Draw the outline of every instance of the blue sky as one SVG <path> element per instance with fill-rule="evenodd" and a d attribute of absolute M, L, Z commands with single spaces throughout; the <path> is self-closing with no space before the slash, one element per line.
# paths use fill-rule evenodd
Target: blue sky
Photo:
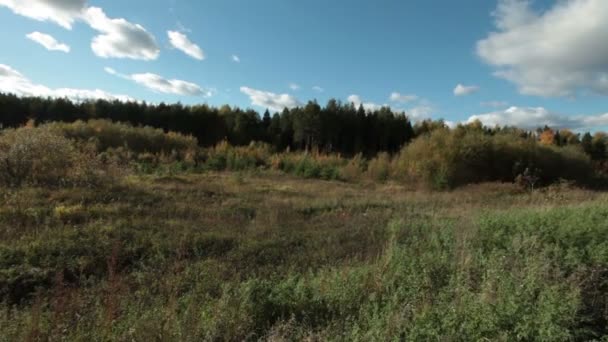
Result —
<path fill-rule="evenodd" d="M 5 47 L 0 52 L 0 90 L 32 95 L 68 96 L 78 98 L 122 96 L 152 102 L 228 104 L 257 109 L 290 107 L 311 99 L 324 103 L 330 98 L 362 103 L 368 108 L 386 104 L 410 114 L 415 120 L 430 117 L 456 122 L 478 119 L 489 125 L 505 123 L 528 127 L 545 124 L 576 129 L 595 129 L 608 125 L 606 98 L 608 94 L 608 49 L 605 38 L 608 33 L 608 0 L 531 1 L 513 0 L 424 1 L 318 0 L 128 0 L 0 0 L 0 38 Z M 168 32 L 173 31 L 174 45 Z"/>

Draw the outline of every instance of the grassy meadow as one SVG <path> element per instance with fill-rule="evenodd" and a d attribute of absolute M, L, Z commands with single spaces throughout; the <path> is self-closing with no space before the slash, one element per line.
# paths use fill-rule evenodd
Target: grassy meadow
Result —
<path fill-rule="evenodd" d="M 419 184 L 424 178 L 408 182 L 394 176 L 403 159 L 381 155 L 371 161 L 300 153 L 272 153 L 260 146 L 237 148 L 224 145 L 200 152 L 187 137 L 116 127 L 69 130 L 56 126 L 49 128 L 23 128 L 0 135 L 0 159 L 6 162 L 0 194 L 0 341 L 375 341 L 602 341 L 608 336 L 608 194 L 562 181 L 536 188 L 511 182 L 486 182 L 436 190 Z M 451 166 L 438 154 L 433 162 Z M 103 132 L 124 129 L 123 135 Z"/>
<path fill-rule="evenodd" d="M 396 184 L 358 184 L 302 179 L 280 174 L 233 173 L 210 173 L 201 175 L 159 176 L 129 176 L 124 182 L 102 189 L 60 189 L 28 188 L 4 192 L 0 200 L 2 307 L 0 311 L 0 339 L 5 340 L 136 340 L 362 340 L 588 340 L 606 334 L 608 275 L 608 196 L 558 185 L 528 194 L 511 185 L 495 184 L 472 186 L 449 192 L 413 191 Z"/>

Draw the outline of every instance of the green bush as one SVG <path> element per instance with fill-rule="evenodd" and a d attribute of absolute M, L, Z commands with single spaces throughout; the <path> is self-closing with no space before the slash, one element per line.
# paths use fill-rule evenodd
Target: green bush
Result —
<path fill-rule="evenodd" d="M 342 180 L 340 171 L 347 161 L 337 155 L 325 155 L 317 153 L 281 153 L 283 154 L 273 156 L 270 164 L 275 168 L 287 173 L 292 173 L 299 177 L 329 180 Z"/>

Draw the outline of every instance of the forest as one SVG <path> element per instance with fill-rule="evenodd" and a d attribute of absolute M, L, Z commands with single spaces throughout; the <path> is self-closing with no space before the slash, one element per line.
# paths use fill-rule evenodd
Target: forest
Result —
<path fill-rule="evenodd" d="M 181 104 L 147 104 L 143 102 L 112 102 L 101 100 L 77 103 L 61 98 L 20 97 L 9 94 L 0 94 L 0 125 L 4 127 L 19 127 L 31 120 L 39 123 L 52 122 L 73 122 L 77 120 L 106 119 L 115 122 L 128 123 L 135 126 L 148 126 L 192 136 L 197 139 L 199 145 L 205 147 L 213 146 L 225 141 L 234 146 L 244 146 L 256 141 L 266 143 L 279 152 L 288 149 L 293 151 L 314 149 L 329 153 L 338 153 L 349 156 L 361 153 L 367 156 L 373 156 L 380 152 L 394 153 L 418 136 L 424 135 L 437 128 L 446 128 L 442 120 L 425 120 L 413 123 L 405 113 L 394 112 L 388 107 L 368 112 L 361 106 L 357 108 L 351 103 L 343 103 L 332 98 L 323 108 L 315 101 L 309 101 L 305 106 L 292 109 L 286 109 L 279 113 L 271 113 L 267 110 L 261 114 L 251 109 L 242 109 L 225 105 L 219 108 L 203 105 L 186 106 Z M 513 127 L 480 127 L 488 136 L 506 132 L 525 138 L 535 139 L 546 145 L 563 146 L 579 146 L 595 161 L 605 161 L 607 157 L 608 136 L 603 132 L 578 134 L 566 129 L 553 129 L 549 127 L 540 127 L 534 131 L 528 131 Z M 478 126 L 482 123 L 472 123 Z"/>

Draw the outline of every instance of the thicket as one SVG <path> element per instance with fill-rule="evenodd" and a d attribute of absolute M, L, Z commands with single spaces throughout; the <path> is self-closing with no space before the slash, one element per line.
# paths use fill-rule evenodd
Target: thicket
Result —
<path fill-rule="evenodd" d="M 13 129 L 0 131 L 0 185 L 15 187 L 27 185 L 36 186 L 97 185 L 103 179 L 109 169 L 109 165 L 103 165 L 99 159 L 93 146 L 86 144 L 80 145 L 69 139 L 46 128 L 40 128 L 24 127 L 26 128 Z"/>
<path fill-rule="evenodd" d="M 60 134 L 69 139 L 76 140 L 80 142 L 90 142 L 94 143 L 99 151 L 106 151 L 110 149 L 124 148 L 138 154 L 140 153 L 167 154 L 175 151 L 182 152 L 191 151 L 195 150 L 198 146 L 196 138 L 172 132 L 165 132 L 161 129 L 157 129 L 147 126 L 135 127 L 129 124 L 122 123 L 105 120 L 96 119 L 85 121 L 78 120 L 72 123 L 52 122 L 42 126 Z"/>
<path fill-rule="evenodd" d="M 546 185 L 561 179 L 576 182 L 582 185 L 589 184 L 595 176 L 591 160 L 582 149 L 573 146 L 561 147 L 540 144 L 534 140 L 523 138 L 509 134 L 488 135 L 476 130 L 458 128 L 453 130 L 436 130 L 413 141 L 410 145 L 406 146 L 396 158 L 393 173 L 398 178 L 421 181 L 435 188 L 448 188 L 473 183 L 498 181 L 503 182 L 523 182 L 526 186 Z"/>
<path fill-rule="evenodd" d="M 570 145 L 561 147 L 542 143 L 508 131 L 491 134 L 473 126 L 463 126 L 453 129 L 438 127 L 417 138 L 396 154 L 380 153 L 371 158 L 365 158 L 361 153 L 349 158 L 316 150 L 294 152 L 277 150 L 270 144 L 253 142 L 246 146 L 234 146 L 225 140 L 214 147 L 202 148 L 198 146 L 196 138 L 149 127 L 136 127 L 123 123 L 113 123 L 107 120 L 92 120 L 69 123 L 50 123 L 35 127 L 31 121 L 27 127 L 3 130 L 0 136 L 0 181 L 9 186 L 31 185 L 65 185 L 86 182 L 93 184 L 104 175 L 116 174 L 116 170 L 133 170 L 144 173 L 171 173 L 182 172 L 275 170 L 301 177 L 354 182 L 364 180 L 384 182 L 389 180 L 437 189 L 447 189 L 473 183 L 490 182 L 514 182 L 530 189 L 563 180 L 586 186 L 600 186 L 606 175 L 596 168 L 581 146 Z"/>

